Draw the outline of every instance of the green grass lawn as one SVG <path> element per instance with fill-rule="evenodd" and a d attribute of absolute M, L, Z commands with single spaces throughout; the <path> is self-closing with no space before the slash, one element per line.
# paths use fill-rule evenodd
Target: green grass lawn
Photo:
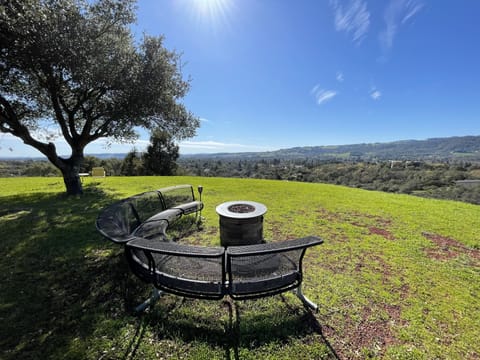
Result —
<path fill-rule="evenodd" d="M 187 177 L 108 177 L 84 180 L 85 194 L 81 197 L 64 197 L 63 179 L 57 178 L 0 178 L 0 359 L 7 359 L 231 359 L 354 359 L 375 358 L 398 359 L 480 359 L 480 206 L 354 189 L 330 185 L 275 181 Z M 132 315 L 132 308 L 149 295 L 149 288 L 130 274 L 121 247 L 102 239 L 95 229 L 95 219 L 100 209 L 118 199 L 144 191 L 184 183 L 204 186 L 204 230 L 188 235 L 183 241 L 205 245 L 219 245 L 218 218 L 214 209 L 219 203 L 231 200 L 251 200 L 263 203 L 269 208 L 264 221 L 264 236 L 268 242 L 313 235 L 323 237 L 325 244 L 308 250 L 304 262 L 304 293 L 321 307 L 317 313 L 308 312 L 294 295 L 289 293 L 264 299 L 244 301 L 212 301 L 185 299 L 171 295 L 163 296 L 155 307 L 141 316 Z"/>

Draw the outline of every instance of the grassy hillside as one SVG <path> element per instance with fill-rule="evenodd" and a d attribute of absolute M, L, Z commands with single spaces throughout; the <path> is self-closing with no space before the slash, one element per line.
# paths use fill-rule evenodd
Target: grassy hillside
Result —
<path fill-rule="evenodd" d="M 479 359 L 480 352 L 480 206 L 318 184 L 274 181 L 187 177 L 108 177 L 104 179 L 85 179 L 86 194 L 80 198 L 66 198 L 63 194 L 63 181 L 59 178 L 26 178 L 0 179 L 0 321 L 0 358 L 5 359 L 133 359 L 155 358 L 210 359 L 329 359 L 333 358 L 442 359 Z M 214 245 L 219 243 L 218 219 L 215 206 L 227 200 L 252 200 L 264 203 L 268 208 L 264 225 L 264 235 L 268 242 L 316 234 L 325 240 L 324 244 L 308 251 L 305 260 L 304 293 L 321 306 L 318 314 L 305 310 L 298 299 L 289 293 L 265 299 L 245 301 L 205 301 L 185 299 L 169 295 L 162 297 L 154 309 L 140 317 L 132 315 L 131 309 L 148 295 L 149 288 L 130 275 L 120 247 L 103 240 L 96 232 L 94 222 L 100 209 L 113 201 L 139 192 L 182 183 L 204 186 L 205 228 L 188 236 L 184 241 L 197 244 Z"/>

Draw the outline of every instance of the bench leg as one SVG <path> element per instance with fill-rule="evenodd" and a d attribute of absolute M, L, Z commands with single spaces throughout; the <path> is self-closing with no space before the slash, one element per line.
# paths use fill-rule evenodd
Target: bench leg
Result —
<path fill-rule="evenodd" d="M 163 292 L 154 287 L 152 290 L 152 294 L 150 298 L 149 298 L 145 301 L 136 307 L 134 310 L 136 313 L 140 313 L 144 311 L 145 311 L 146 308 L 152 305 L 159 299 L 161 294 Z"/>
<path fill-rule="evenodd" d="M 299 285 L 294 291 L 297 297 L 301 300 L 304 305 L 310 308 L 315 311 L 319 310 L 318 309 L 318 305 L 313 302 L 304 295 L 301 288 L 301 285 Z"/>

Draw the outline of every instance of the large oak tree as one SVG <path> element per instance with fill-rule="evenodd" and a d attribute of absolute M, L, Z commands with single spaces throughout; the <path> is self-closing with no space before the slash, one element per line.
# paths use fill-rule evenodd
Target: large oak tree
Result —
<path fill-rule="evenodd" d="M 189 89 L 189 82 L 183 79 L 181 72 L 181 61 L 178 54 L 165 48 L 160 37 L 143 36 L 143 41 L 136 42 L 130 30 L 135 18 L 135 8 L 133 0 L 100 0 L 96 1 L 68 0 L 0 0 L 0 131 L 14 135 L 46 156 L 62 172 L 68 195 L 82 193 L 82 188 L 78 173 L 83 160 L 86 145 L 101 138 L 106 138 L 112 141 L 128 141 L 136 138 L 136 128 L 161 129 L 177 140 L 193 136 L 199 124 L 198 119 L 180 102 Z M 70 146 L 71 154 L 65 158 L 59 155 L 53 142 L 38 136 L 40 130 L 56 129 Z"/>

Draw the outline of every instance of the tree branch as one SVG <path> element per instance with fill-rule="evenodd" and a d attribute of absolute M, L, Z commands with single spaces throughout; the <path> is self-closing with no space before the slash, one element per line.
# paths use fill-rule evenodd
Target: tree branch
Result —
<path fill-rule="evenodd" d="M 51 163 L 60 168 L 63 166 L 62 159 L 58 157 L 54 143 L 44 143 L 37 140 L 32 137 L 27 127 L 21 124 L 19 118 L 10 104 L 4 97 L 0 95 L 0 104 L 1 108 L 0 117 L 0 131 L 11 134 L 22 139 L 24 143 L 35 148 L 47 157 Z"/>
<path fill-rule="evenodd" d="M 64 111 L 66 112 L 68 120 L 68 126 L 72 139 L 74 140 L 78 139 L 79 135 L 75 127 L 75 112 L 74 110 L 70 110 L 67 105 L 62 96 L 58 95 L 58 100 Z"/>

